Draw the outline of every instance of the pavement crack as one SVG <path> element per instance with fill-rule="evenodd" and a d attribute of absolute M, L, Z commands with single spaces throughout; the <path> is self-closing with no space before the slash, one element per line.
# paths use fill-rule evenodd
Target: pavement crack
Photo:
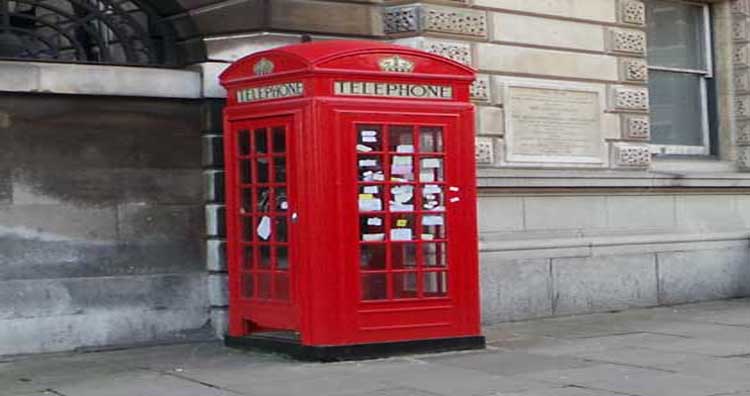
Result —
<path fill-rule="evenodd" d="M 656 371 L 662 372 L 670 374 L 675 374 L 679 373 L 678 371 L 642 365 L 624 363 L 598 359 L 585 358 L 581 360 L 583 360 L 586 362 L 598 363 L 602 363 L 620 366 L 632 368 L 636 368 L 640 369 Z"/>
<path fill-rule="evenodd" d="M 46 393 L 52 394 L 58 396 L 68 396 L 63 393 L 51 388 L 48 388 L 43 391 Z"/>
<path fill-rule="evenodd" d="M 187 376 L 165 371 L 159 371 L 161 374 L 174 377 L 183 380 L 196 384 L 214 389 L 220 390 L 226 392 L 228 392 L 239 395 L 242 395 L 242 393 L 226 388 L 206 382 L 192 378 Z"/>

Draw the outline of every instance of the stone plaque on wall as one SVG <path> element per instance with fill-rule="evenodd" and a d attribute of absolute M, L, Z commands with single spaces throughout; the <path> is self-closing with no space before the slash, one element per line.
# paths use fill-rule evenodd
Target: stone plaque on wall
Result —
<path fill-rule="evenodd" d="M 602 137 L 602 95 L 600 91 L 574 88 L 550 87 L 515 85 L 509 84 L 506 88 L 505 96 L 506 104 L 506 150 L 508 162 L 578 164 L 603 164 L 605 156 L 604 143 Z"/>

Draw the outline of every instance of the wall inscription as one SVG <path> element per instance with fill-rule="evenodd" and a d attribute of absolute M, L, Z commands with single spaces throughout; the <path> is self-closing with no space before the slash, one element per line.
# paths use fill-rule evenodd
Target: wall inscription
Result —
<path fill-rule="evenodd" d="M 508 127 L 507 145 L 508 161 L 535 162 L 590 163 L 603 163 L 603 143 L 601 133 L 601 105 L 599 92 L 593 91 L 513 86 L 507 88 L 507 103 L 506 107 Z"/>

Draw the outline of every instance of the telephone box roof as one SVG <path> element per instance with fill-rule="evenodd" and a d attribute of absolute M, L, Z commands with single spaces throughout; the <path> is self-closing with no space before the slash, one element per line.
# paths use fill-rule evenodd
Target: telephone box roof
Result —
<path fill-rule="evenodd" d="M 244 57 L 236 61 L 219 76 L 224 86 L 249 80 L 270 78 L 300 72 L 331 71 L 356 73 L 361 72 L 379 72 L 383 73 L 418 76 L 437 76 L 459 80 L 473 80 L 476 72 L 470 67 L 444 57 L 408 47 L 374 41 L 354 40 L 327 40 L 322 41 L 290 45 L 259 52 Z M 385 71 L 378 61 L 389 56 L 399 57 L 396 61 L 406 66 L 406 70 L 397 66 L 394 70 Z"/>

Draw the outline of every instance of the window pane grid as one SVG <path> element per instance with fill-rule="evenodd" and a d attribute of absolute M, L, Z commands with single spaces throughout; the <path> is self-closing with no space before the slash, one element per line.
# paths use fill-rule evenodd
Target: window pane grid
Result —
<path fill-rule="evenodd" d="M 290 300 L 288 227 L 290 216 L 288 212 L 286 176 L 288 172 L 285 153 L 287 144 L 286 126 L 273 126 L 240 131 L 237 142 L 238 164 L 240 168 L 238 173 L 240 210 L 238 216 L 242 236 L 239 248 L 243 255 L 241 296 L 248 299 L 274 301 L 286 301 Z"/>
<path fill-rule="evenodd" d="M 434 270 L 426 269 L 424 249 L 428 244 L 446 246 L 444 231 L 439 235 L 427 234 L 430 228 L 425 225 L 429 220 L 443 228 L 445 220 L 444 195 L 446 188 L 444 173 L 445 155 L 442 144 L 443 128 L 435 126 L 392 124 L 357 124 L 357 144 L 359 213 L 361 297 L 363 301 L 373 301 L 415 299 L 426 297 L 447 297 L 447 289 L 442 287 L 437 295 L 424 292 L 426 285 L 424 279 L 426 273 L 447 271 L 447 266 Z"/>

